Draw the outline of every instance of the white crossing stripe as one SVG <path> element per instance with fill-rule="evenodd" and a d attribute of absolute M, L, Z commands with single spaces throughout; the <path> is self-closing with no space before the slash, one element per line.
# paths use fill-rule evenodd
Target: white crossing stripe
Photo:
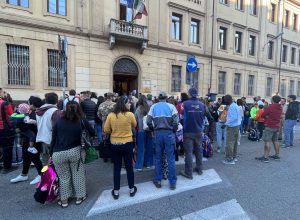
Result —
<path fill-rule="evenodd" d="M 181 156 L 179 156 L 179 160 L 174 163 L 177 165 L 184 165 L 185 163 L 185 158 Z M 124 175 L 122 174 L 126 174 L 126 169 L 124 168 L 121 169 L 121 174 Z M 155 167 L 153 165 L 151 168 L 147 169 L 148 168 L 144 169 L 142 170 L 154 170 Z M 202 162 L 208 161 L 208 159 L 204 157 L 202 158 Z M 195 156 L 193 156 L 193 162 L 197 161 L 195 160 Z M 134 167 L 134 172 L 137 172 L 135 169 Z"/>
<path fill-rule="evenodd" d="M 120 196 L 118 200 L 114 200 L 111 194 L 111 190 L 107 190 L 103 191 L 88 214 L 87 216 L 91 216 L 118 209 L 132 205 L 157 199 L 177 194 L 183 192 L 214 184 L 221 182 L 223 181 L 221 179 L 214 169 L 210 169 L 208 170 L 204 170 L 201 176 L 194 174 L 192 181 L 181 176 L 178 176 L 176 190 L 170 190 L 168 181 L 162 181 L 162 188 L 157 189 L 152 182 L 148 182 L 136 184 L 138 190 L 136 194 L 133 198 L 129 196 L 129 191 L 128 186 L 120 188 Z"/>
<path fill-rule="evenodd" d="M 235 199 L 216 205 L 212 206 L 202 210 L 185 215 L 178 218 L 172 220 L 208 220 L 206 219 L 213 220 L 250 220 L 250 218 L 247 214 Z"/>

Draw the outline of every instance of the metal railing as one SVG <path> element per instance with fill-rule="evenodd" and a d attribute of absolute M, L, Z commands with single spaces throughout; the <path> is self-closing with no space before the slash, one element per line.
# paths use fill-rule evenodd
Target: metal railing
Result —
<path fill-rule="evenodd" d="M 130 38 L 135 38 L 145 40 L 149 39 L 148 38 L 148 28 L 145 26 L 135 24 L 124 21 L 113 19 L 111 19 L 110 24 L 110 34 L 122 36 Z"/>
<path fill-rule="evenodd" d="M 7 83 L 10 85 L 27 86 L 31 85 L 30 84 L 30 59 L 29 48 L 28 46 L 24 46 L 7 44 L 7 59 L 8 75 L 8 79 Z"/>

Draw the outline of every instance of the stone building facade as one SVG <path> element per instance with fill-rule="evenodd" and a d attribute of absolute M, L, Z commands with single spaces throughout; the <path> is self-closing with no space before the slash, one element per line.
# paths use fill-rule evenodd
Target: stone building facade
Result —
<path fill-rule="evenodd" d="M 256 95 L 269 98 L 279 90 L 282 97 L 292 93 L 300 96 L 300 0 L 144 0 L 149 15 L 139 20 L 131 21 L 135 12 L 128 7 L 126 0 L 0 0 L 0 87 L 11 93 L 14 99 L 23 100 L 34 94 L 41 95 L 50 91 L 61 93 L 62 81 L 58 50 L 58 33 L 68 39 L 67 89 L 75 88 L 77 92 L 85 90 L 95 91 L 100 95 L 113 90 L 122 94 L 137 88 L 138 92 L 156 94 L 163 90 L 172 96 L 188 90 L 191 83 L 198 88 L 200 97 L 210 92 L 221 95 L 229 93 L 236 97 L 246 96 L 249 100 Z M 198 62 L 198 72 L 190 73 L 185 69 L 188 56 L 194 56 Z"/>

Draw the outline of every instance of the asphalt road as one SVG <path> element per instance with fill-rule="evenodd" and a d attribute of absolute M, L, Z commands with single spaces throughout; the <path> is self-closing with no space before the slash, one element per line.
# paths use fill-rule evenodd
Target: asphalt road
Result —
<path fill-rule="evenodd" d="M 229 201 L 236 200 L 250 219 L 270 219 L 274 220 L 291 219 L 297 220 L 300 219 L 300 169 L 299 171 L 300 164 L 299 160 L 300 156 L 300 127 L 298 122 L 295 140 L 295 147 L 281 150 L 281 161 L 272 161 L 268 164 L 257 161 L 254 158 L 262 155 L 263 142 L 250 142 L 244 137 L 238 151 L 239 153 L 239 162 L 235 165 L 225 165 L 221 162 L 223 155 L 217 153 L 210 159 L 204 163 L 204 170 L 214 169 L 222 180 L 222 182 L 182 192 L 177 194 L 143 202 L 111 211 L 89 217 L 85 217 L 94 206 L 98 198 L 103 191 L 111 189 L 112 185 L 112 164 L 106 164 L 99 160 L 87 166 L 87 179 L 88 199 L 81 205 L 77 207 L 72 201 L 66 210 L 61 208 L 56 204 L 52 204 L 40 205 L 34 201 L 33 196 L 35 190 L 33 186 L 29 185 L 29 181 L 16 184 L 12 184 L 8 181 L 19 174 L 20 170 L 6 175 L 0 175 L 0 211 L 1 215 L 0 219 L 23 219 L 86 219 L 128 219 L 132 220 L 161 219 L 190 219 L 183 216 L 202 210 L 205 210 L 215 206 Z M 153 176 L 153 171 L 147 171 L 135 174 L 136 183 L 150 182 Z M 30 180 L 35 177 L 36 171 L 32 168 L 30 171 Z M 126 176 L 122 174 L 122 185 L 126 185 Z M 226 210 L 229 215 L 235 208 Z M 182 166 L 177 166 L 177 173 L 181 170 Z M 143 193 L 142 188 L 137 193 Z M 242 219 L 239 217 L 230 219 Z"/>

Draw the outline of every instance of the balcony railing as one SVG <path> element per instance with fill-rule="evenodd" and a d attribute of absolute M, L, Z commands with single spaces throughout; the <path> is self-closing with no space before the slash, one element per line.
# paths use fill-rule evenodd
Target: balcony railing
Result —
<path fill-rule="evenodd" d="M 141 48 L 142 52 L 147 46 L 148 38 L 148 28 L 145 26 L 135 24 L 124 21 L 117 20 L 113 19 L 111 19 L 110 24 L 110 46 L 112 50 L 115 44 L 115 40 L 128 41 L 128 42 L 137 43 L 141 44 Z"/>

